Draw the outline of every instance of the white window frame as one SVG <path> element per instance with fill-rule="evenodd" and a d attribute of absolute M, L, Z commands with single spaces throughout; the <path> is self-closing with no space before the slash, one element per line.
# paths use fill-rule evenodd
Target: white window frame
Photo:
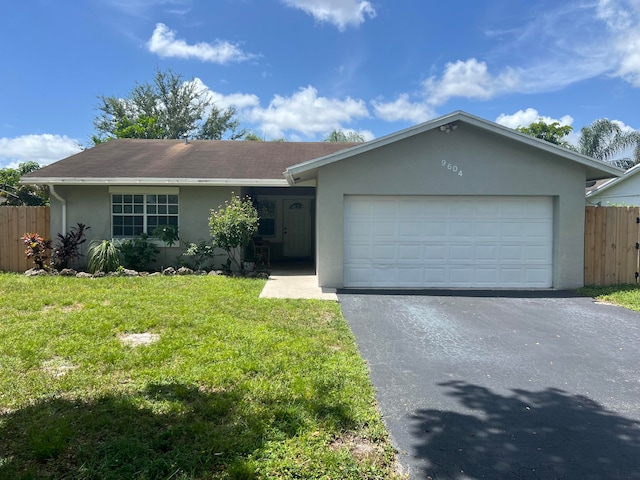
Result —
<path fill-rule="evenodd" d="M 176 218 L 176 225 L 179 229 L 179 217 L 180 209 L 179 188 L 175 187 L 109 187 L 110 199 L 109 203 L 110 213 L 110 232 L 113 238 L 120 238 L 124 239 L 133 238 L 138 234 L 128 235 L 114 235 L 114 216 L 125 215 L 130 215 L 141 216 L 143 220 L 142 228 L 142 232 L 146 232 L 149 228 L 148 223 L 148 218 L 154 216 L 170 216 Z M 149 209 L 153 204 L 148 203 L 147 196 L 151 195 L 155 196 L 162 195 L 167 195 L 178 196 L 177 207 L 177 213 L 161 213 L 149 213 Z M 142 213 L 134 213 L 114 212 L 114 195 L 142 195 Z M 149 233 L 149 238 L 160 243 L 164 243 L 159 240 L 155 239 Z M 175 204 L 166 204 L 170 206 Z"/>

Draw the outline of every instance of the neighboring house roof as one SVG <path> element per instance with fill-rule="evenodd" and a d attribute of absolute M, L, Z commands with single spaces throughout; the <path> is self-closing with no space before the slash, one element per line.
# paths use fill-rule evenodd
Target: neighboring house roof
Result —
<path fill-rule="evenodd" d="M 116 183 L 120 185 L 168 184 L 183 185 L 287 185 L 282 173 L 287 167 L 348 148 L 357 144 L 333 142 L 278 142 L 191 140 L 186 143 L 182 140 L 114 139 L 83 151 L 26 175 L 22 181 L 26 183 L 85 185 L 110 184 Z"/>
<path fill-rule="evenodd" d="M 633 177 L 640 171 L 640 164 L 638 164 L 633 167 L 627 170 L 623 175 L 616 178 L 610 179 L 605 182 L 596 186 L 586 193 L 586 197 L 588 198 L 597 196 L 606 191 L 612 187 L 619 185 Z"/>
<path fill-rule="evenodd" d="M 587 180 L 594 180 L 612 177 L 617 177 L 623 174 L 623 170 L 601 161 L 578 153 L 568 149 L 519 132 L 515 130 L 469 114 L 461 111 L 453 113 L 362 144 L 334 153 L 289 167 L 285 170 L 285 175 L 290 185 L 315 178 L 318 168 L 416 135 L 439 128 L 446 132 L 455 128 L 457 122 L 462 122 L 511 140 L 525 144 L 580 164 L 586 166 Z"/>

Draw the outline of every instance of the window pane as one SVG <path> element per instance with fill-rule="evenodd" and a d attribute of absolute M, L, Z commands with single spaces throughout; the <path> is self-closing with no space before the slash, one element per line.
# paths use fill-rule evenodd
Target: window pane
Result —
<path fill-rule="evenodd" d="M 168 213 L 171 214 L 178 214 L 178 206 L 176 205 L 169 205 L 168 208 Z"/>
<path fill-rule="evenodd" d="M 167 195 L 158 195 L 157 198 L 157 203 L 167 203 Z"/>
<path fill-rule="evenodd" d="M 178 196 L 176 195 L 169 195 L 168 198 L 168 203 L 173 204 L 178 204 Z"/>
<path fill-rule="evenodd" d="M 133 217 L 134 221 L 134 225 L 137 226 L 142 226 L 144 222 L 143 221 L 143 217 L 141 216 L 135 216 L 137 217 Z"/>
<path fill-rule="evenodd" d="M 157 213 L 157 209 L 156 205 L 147 205 L 147 214 L 155 214 Z"/>
<path fill-rule="evenodd" d="M 143 227 L 141 226 L 135 226 L 134 229 L 134 235 L 139 235 L 143 233 Z"/>
<path fill-rule="evenodd" d="M 130 214 L 133 213 L 132 210 L 132 205 L 129 205 L 125 204 L 124 207 L 124 213 Z"/>
<path fill-rule="evenodd" d="M 129 216 L 125 216 L 124 218 L 123 216 L 123 223 L 125 226 L 129 226 L 133 225 L 133 217 Z"/>
<path fill-rule="evenodd" d="M 132 203 L 133 196 L 131 195 L 124 195 L 123 198 L 123 202 L 126 203 Z"/>
<path fill-rule="evenodd" d="M 134 205 L 134 213 L 137 214 L 143 214 L 144 212 L 143 208 L 145 207 L 142 205 Z"/>
<path fill-rule="evenodd" d="M 123 228 L 124 234 L 124 236 L 132 236 L 134 235 L 133 231 L 133 227 L 130 227 L 128 226 Z"/>
<path fill-rule="evenodd" d="M 123 224 L 123 217 L 121 216 L 114 216 L 113 218 L 113 222 L 114 226 L 122 226 Z"/>
<path fill-rule="evenodd" d="M 142 195 L 134 195 L 134 203 L 138 204 L 142 204 L 144 196 Z"/>
<path fill-rule="evenodd" d="M 150 227 L 154 227 L 155 228 L 158 224 L 158 218 L 154 216 L 152 217 L 148 217 L 147 220 L 147 224 L 150 229 L 153 229 Z"/>
<path fill-rule="evenodd" d="M 158 205 L 158 214 L 166 214 L 167 212 L 167 206 L 165 205 Z"/>
<path fill-rule="evenodd" d="M 120 226 L 114 226 L 113 229 L 113 235 L 114 237 L 118 237 L 123 235 L 123 228 Z"/>
<path fill-rule="evenodd" d="M 178 226 L 178 217 L 168 217 L 168 225 L 177 226 Z"/>
<path fill-rule="evenodd" d="M 122 203 L 122 195 L 113 195 L 112 200 L 113 203 Z"/>
<path fill-rule="evenodd" d="M 156 203 L 156 195 L 147 195 L 147 203 Z"/>
<path fill-rule="evenodd" d="M 122 205 L 113 205 L 112 212 L 113 213 L 122 213 Z"/>

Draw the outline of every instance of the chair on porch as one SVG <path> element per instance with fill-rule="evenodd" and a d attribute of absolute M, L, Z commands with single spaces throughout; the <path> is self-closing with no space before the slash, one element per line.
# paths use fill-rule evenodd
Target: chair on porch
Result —
<path fill-rule="evenodd" d="M 265 266 L 270 267 L 270 246 L 269 242 L 264 241 L 259 237 L 252 238 L 252 243 L 254 255 L 256 260 L 261 259 Z"/>

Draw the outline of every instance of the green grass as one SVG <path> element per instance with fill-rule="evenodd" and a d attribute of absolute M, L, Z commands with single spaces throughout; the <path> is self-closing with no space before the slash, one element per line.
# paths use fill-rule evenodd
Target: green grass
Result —
<path fill-rule="evenodd" d="M 615 304 L 636 311 L 640 311 L 640 287 L 637 285 L 615 285 L 617 286 L 597 287 L 585 287 L 579 290 L 578 293 L 595 298 L 600 301 Z"/>
<path fill-rule="evenodd" d="M 11 274 L 0 274 L 0 479 L 126 479 L 394 478 L 394 454 L 375 404 L 366 368 L 337 304 L 331 302 L 257 299 L 264 281 L 221 277 L 170 277 L 81 279 L 54 277 L 29 278 Z M 160 336 L 156 343 L 134 347 L 124 345 L 119 338 L 127 333 L 152 333 Z"/>

